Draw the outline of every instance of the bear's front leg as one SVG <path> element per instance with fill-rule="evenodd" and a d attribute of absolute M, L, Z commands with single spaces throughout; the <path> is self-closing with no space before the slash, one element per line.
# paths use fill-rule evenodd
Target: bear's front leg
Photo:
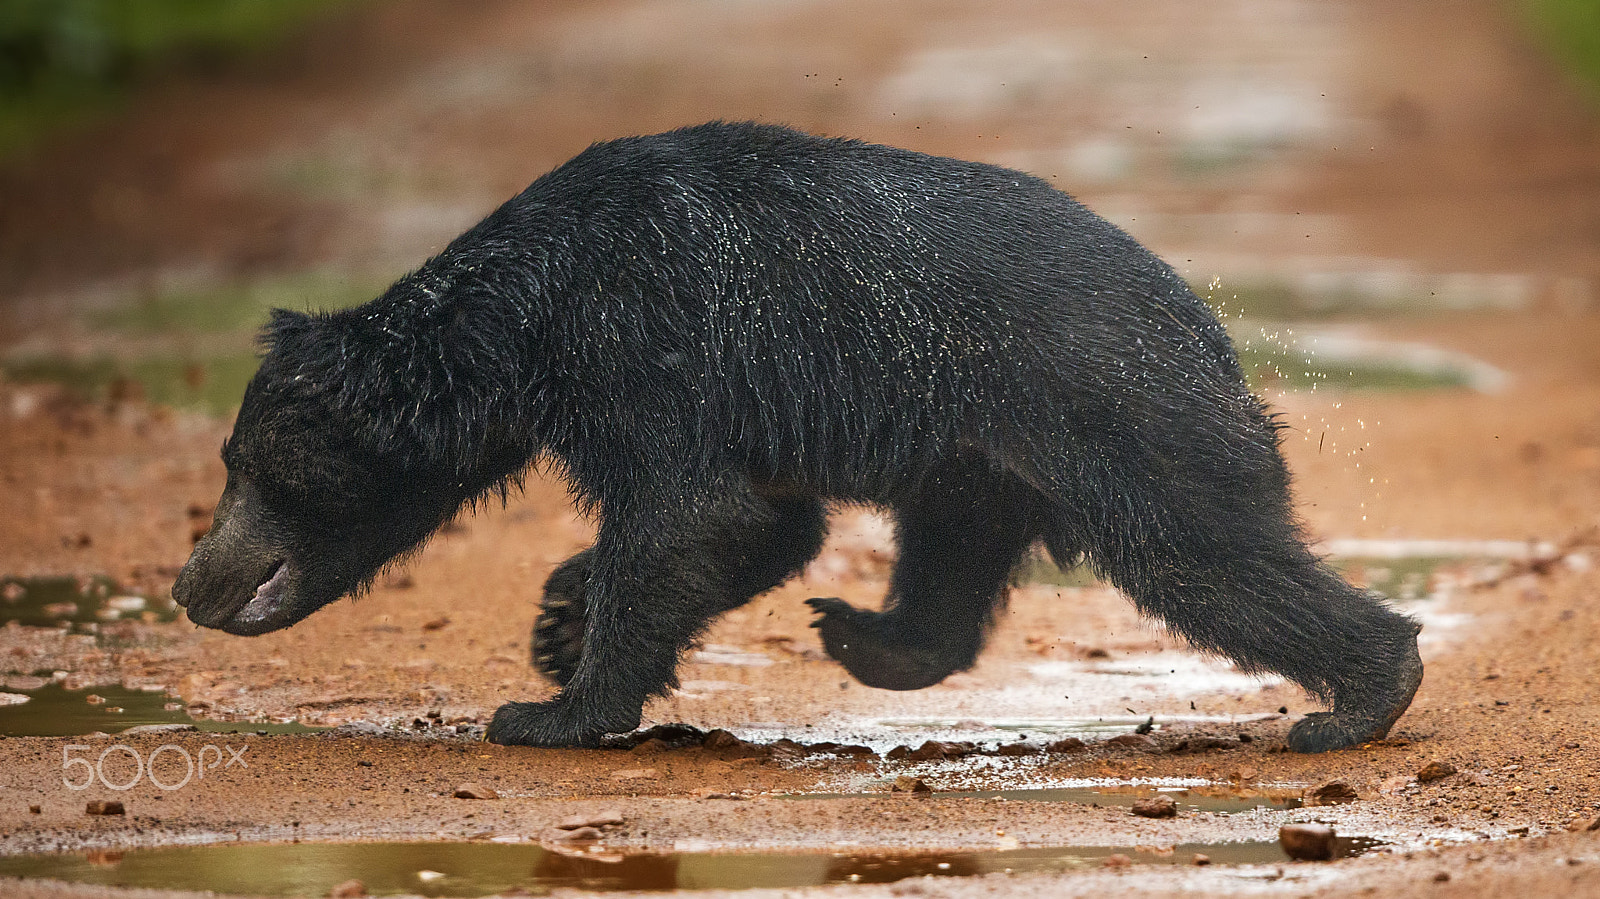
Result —
<path fill-rule="evenodd" d="M 677 521 L 636 522 L 614 512 L 604 517 L 595 545 L 562 564 L 546 587 L 560 601 L 581 603 L 575 615 L 542 615 L 535 642 L 560 635 L 549 663 L 535 660 L 559 677 L 570 663 L 570 674 L 559 694 L 546 702 L 510 702 L 498 709 L 486 733 L 490 742 L 538 746 L 596 746 L 607 733 L 624 733 L 637 728 L 645 701 L 670 691 L 680 654 L 722 608 L 711 516 L 683 516 Z M 682 508 L 687 506 L 662 502 L 647 507 Z M 581 621 L 581 639 L 572 634 Z"/>

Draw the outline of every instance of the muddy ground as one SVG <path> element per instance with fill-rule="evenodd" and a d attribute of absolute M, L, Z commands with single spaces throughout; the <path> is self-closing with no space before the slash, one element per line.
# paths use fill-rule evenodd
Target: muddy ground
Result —
<path fill-rule="evenodd" d="M 1600 647 L 1600 268 L 1600 119 L 1523 41 L 1496 4 L 1254 1 L 1230 4 L 684 3 L 621 1 L 596 4 L 375 3 L 357 8 L 275 53 L 206 76 L 178 73 L 135 96 L 127 113 L 60 140 L 0 174 L 0 339 L 7 354 L 117 352 L 121 337 L 94 331 L 95 316 L 181 288 L 315 273 L 354 280 L 393 278 L 535 176 L 595 139 L 715 118 L 755 118 L 1009 164 L 1046 174 L 1144 239 L 1225 305 L 1240 340 L 1330 328 L 1469 354 L 1509 376 L 1497 390 L 1264 390 L 1292 427 L 1285 444 L 1305 519 L 1323 539 L 1533 541 L 1537 564 L 1452 563 L 1412 607 L 1425 621 L 1426 683 L 1388 742 L 1315 757 L 1283 752 L 1286 728 L 1313 705 L 1294 689 L 1198 662 L 1103 587 L 1021 585 L 977 668 L 917 694 L 869 691 L 819 654 L 801 599 L 828 594 L 871 605 L 883 593 L 891 548 L 874 522 L 845 509 L 829 549 L 804 577 L 727 616 L 683 666 L 681 691 L 646 708 L 646 722 L 728 728 L 754 745 L 566 751 L 499 748 L 474 738 L 498 702 L 548 694 L 525 660 L 536 594 L 547 573 L 591 536 L 556 482 L 538 475 L 507 506 L 464 519 L 366 597 L 332 606 L 291 630 L 248 640 L 160 621 L 106 623 L 97 637 L 7 625 L 0 632 L 7 681 L 60 670 L 69 686 L 163 686 L 197 718 L 298 721 L 343 729 L 316 735 L 201 734 L 0 739 L 0 852 L 108 849 L 205 840 L 553 839 L 557 821 L 606 809 L 625 819 L 603 834 L 607 850 L 953 850 L 1068 845 L 1157 847 L 1273 837 L 1283 822 L 1321 820 L 1391 846 L 1337 863 L 1122 868 L 820 887 L 793 893 L 927 896 L 1144 894 L 1600 895 L 1600 753 Z M 162 597 L 220 491 L 226 418 L 149 404 L 128 389 L 79 398 L 57 385 L 0 383 L 0 576 L 108 575 L 142 596 Z M 1283 794 L 1342 780 L 1360 799 L 1336 806 L 1151 820 L 1120 807 L 888 795 L 896 775 L 916 774 L 937 791 L 1162 778 L 1200 779 L 1242 794 Z M 249 762 L 179 789 L 69 790 L 62 784 L 66 746 L 248 745 Z M 936 763 L 887 759 L 887 749 L 942 735 L 1043 747 L 1075 718 L 1155 720 L 1149 742 L 1106 743 L 1102 731 L 1081 751 Z M 0 884 L 7 895 L 101 895 L 106 890 L 33 881 Z M 1261 284 L 1290 288 L 1301 304 L 1259 321 Z M 774 741 L 868 743 L 873 756 L 808 753 Z M 773 798 L 804 791 L 874 794 L 823 802 Z M 126 816 L 85 816 L 94 799 L 121 799 Z M 464 781 L 499 792 L 488 801 L 453 798 Z M 1416 775 L 1434 761 L 1457 772 L 1425 783 Z"/>

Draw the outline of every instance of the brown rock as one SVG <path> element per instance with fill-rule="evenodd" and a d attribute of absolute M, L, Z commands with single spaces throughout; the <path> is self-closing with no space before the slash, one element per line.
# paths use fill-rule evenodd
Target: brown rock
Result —
<path fill-rule="evenodd" d="M 1177 805 L 1172 799 L 1164 796 L 1137 799 L 1131 809 L 1132 815 L 1148 818 L 1173 818 L 1177 816 Z"/>
<path fill-rule="evenodd" d="M 114 800 L 91 800 L 86 805 L 85 814 L 99 816 L 126 815 L 124 804 L 120 801 Z"/>
<path fill-rule="evenodd" d="M 1105 741 L 1106 745 L 1123 746 L 1146 749 L 1156 748 L 1157 743 L 1151 738 L 1143 734 L 1129 733 L 1113 737 Z"/>
<path fill-rule="evenodd" d="M 1359 796 L 1353 787 L 1343 781 L 1330 781 L 1307 792 L 1304 797 L 1306 806 L 1325 806 L 1345 804 L 1359 800 Z"/>
<path fill-rule="evenodd" d="M 931 787 L 920 778 L 907 775 L 903 775 L 896 778 L 891 787 L 891 792 L 898 792 L 918 794 L 932 792 Z"/>
<path fill-rule="evenodd" d="M 1019 742 L 999 745 L 995 751 L 996 756 L 1009 757 L 1023 757 L 1043 754 L 1043 750 L 1035 745 Z"/>
<path fill-rule="evenodd" d="M 1050 743 L 1045 746 L 1045 750 L 1050 753 L 1073 753 L 1085 751 L 1088 745 L 1081 739 L 1074 737 L 1067 737 Z"/>
<path fill-rule="evenodd" d="M 1434 761 L 1429 763 L 1417 772 L 1416 779 L 1423 784 L 1443 779 L 1457 773 L 1457 769 L 1452 765 L 1445 762 Z"/>
<path fill-rule="evenodd" d="M 360 879 L 351 879 L 334 886 L 328 894 L 329 899 L 357 899 L 368 895 L 365 885 Z"/>
<path fill-rule="evenodd" d="M 1283 825 L 1279 831 L 1279 842 L 1281 847 L 1290 858 L 1298 860 L 1317 861 L 1329 860 L 1334 856 L 1335 836 L 1332 827 L 1322 824 L 1305 823 Z"/>
<path fill-rule="evenodd" d="M 1134 863 L 1128 855 L 1117 853 L 1105 857 L 1102 863 L 1103 866 L 1109 868 L 1124 868 L 1129 867 Z"/>
<path fill-rule="evenodd" d="M 743 749 L 749 745 L 731 732 L 720 728 L 707 733 L 702 743 L 703 748 L 713 750 Z"/>
<path fill-rule="evenodd" d="M 469 781 L 457 787 L 453 794 L 453 798 L 464 799 L 487 800 L 499 799 L 499 794 L 494 790 Z"/>
<path fill-rule="evenodd" d="M 1209 866 L 1212 862 L 1210 857 L 1204 854 L 1197 853 L 1192 856 L 1191 864 L 1198 866 Z"/>

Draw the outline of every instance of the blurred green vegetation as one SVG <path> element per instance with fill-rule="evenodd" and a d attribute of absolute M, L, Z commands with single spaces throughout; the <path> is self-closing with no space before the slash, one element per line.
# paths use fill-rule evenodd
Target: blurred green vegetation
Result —
<path fill-rule="evenodd" d="M 1524 0 L 1528 16 L 1535 30 L 1567 67 L 1587 82 L 1593 98 L 1600 100 L 1600 0 Z"/>
<path fill-rule="evenodd" d="M 84 400 L 142 399 L 161 405 L 226 415 L 236 408 L 259 363 L 253 338 L 273 307 L 330 310 L 357 305 L 379 295 L 386 283 L 375 277 L 321 273 L 254 282 L 159 292 L 87 315 L 84 322 L 91 335 L 116 337 L 117 351 L 84 356 L 34 355 L 0 358 L 0 376 L 21 383 L 59 383 Z"/>
<path fill-rule="evenodd" d="M 48 129 L 70 122 L 112 104 L 128 84 L 160 65 L 187 60 L 212 60 L 265 46 L 297 23 L 348 0 L 0 0 L 0 157 L 28 146 Z"/>

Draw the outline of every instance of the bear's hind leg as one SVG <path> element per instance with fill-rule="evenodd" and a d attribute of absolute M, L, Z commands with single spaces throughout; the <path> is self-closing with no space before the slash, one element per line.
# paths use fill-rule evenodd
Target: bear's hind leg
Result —
<path fill-rule="evenodd" d="M 1331 711 L 1308 716 L 1293 727 L 1287 741 L 1298 752 L 1329 751 L 1384 737 L 1410 704 L 1424 672 L 1416 647 L 1417 622 L 1389 608 L 1379 596 L 1352 587 L 1309 552 L 1291 525 L 1269 512 L 1241 505 L 1225 516 L 1219 509 L 1206 523 L 1180 523 L 1172 520 L 1101 542 L 1091 554 L 1098 565 L 1144 612 L 1160 619 L 1199 649 L 1230 658 L 1248 673 L 1279 673 L 1330 704 Z"/>
<path fill-rule="evenodd" d="M 863 611 L 833 597 L 807 600 L 820 615 L 812 625 L 819 630 L 826 651 L 864 685 L 891 690 L 922 689 L 972 665 L 981 649 L 995 610 L 1003 601 L 1010 573 L 1039 533 L 1031 496 L 1021 485 L 1005 482 L 980 462 L 928 476 L 918 494 L 896 507 L 899 552 L 884 612 Z"/>

